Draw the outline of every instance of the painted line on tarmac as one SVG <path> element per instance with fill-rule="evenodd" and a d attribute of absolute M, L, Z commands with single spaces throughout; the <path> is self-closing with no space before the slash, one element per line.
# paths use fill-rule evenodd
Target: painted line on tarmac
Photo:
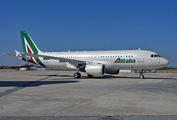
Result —
<path fill-rule="evenodd" d="M 158 81 L 156 82 L 160 82 L 169 75 L 169 73 L 167 74 L 166 75 L 163 79 L 161 79 Z"/>
<path fill-rule="evenodd" d="M 2 97 L 17 91 L 22 89 L 28 86 L 29 84 L 34 83 L 40 81 L 42 81 L 51 77 L 53 77 L 53 75 L 47 77 L 34 81 L 28 82 L 22 85 L 12 89 L 7 90 L 1 93 L 0 92 L 0 97 Z M 57 73 L 58 74 L 53 74 L 55 75 L 59 74 Z"/>

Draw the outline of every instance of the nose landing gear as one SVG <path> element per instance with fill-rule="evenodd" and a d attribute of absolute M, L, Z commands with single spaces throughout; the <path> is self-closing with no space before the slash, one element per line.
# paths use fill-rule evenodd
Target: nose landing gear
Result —
<path fill-rule="evenodd" d="M 140 79 L 144 79 L 143 70 L 140 71 L 140 76 L 139 77 Z"/>

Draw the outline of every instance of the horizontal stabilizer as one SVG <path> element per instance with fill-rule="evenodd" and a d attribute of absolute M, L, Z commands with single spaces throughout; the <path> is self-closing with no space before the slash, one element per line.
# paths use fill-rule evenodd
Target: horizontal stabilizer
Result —
<path fill-rule="evenodd" d="M 21 52 L 20 54 L 15 53 L 17 54 L 16 55 L 14 54 L 1 53 L 4 55 L 15 57 L 19 59 L 25 58 L 26 59 L 30 58 L 28 57 L 22 56 Z M 19 53 L 19 52 L 18 51 L 18 53 Z"/>
<path fill-rule="evenodd" d="M 1 54 L 6 55 L 16 57 L 16 55 L 12 54 L 3 53 Z"/>

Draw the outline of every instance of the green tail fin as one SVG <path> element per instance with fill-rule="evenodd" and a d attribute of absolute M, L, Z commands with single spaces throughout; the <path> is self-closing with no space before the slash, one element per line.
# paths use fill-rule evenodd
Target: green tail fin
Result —
<path fill-rule="evenodd" d="M 35 44 L 31 38 L 26 31 L 20 31 L 22 43 L 24 53 L 28 53 L 35 54 L 39 53 L 40 51 Z"/>
<path fill-rule="evenodd" d="M 22 42 L 23 49 L 24 53 L 37 54 L 40 52 L 41 52 L 37 47 L 31 38 L 26 31 L 20 31 Z M 29 62 L 43 66 L 45 66 L 38 57 L 30 57 L 28 61 Z"/>

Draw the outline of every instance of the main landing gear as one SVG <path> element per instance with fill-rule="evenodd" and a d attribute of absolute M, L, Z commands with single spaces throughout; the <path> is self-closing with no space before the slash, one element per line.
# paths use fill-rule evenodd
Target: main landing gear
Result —
<path fill-rule="evenodd" d="M 80 68 L 77 68 L 77 72 L 75 73 L 74 73 L 73 77 L 76 78 L 80 78 L 81 76 L 81 74 L 79 72 Z"/>
<path fill-rule="evenodd" d="M 144 79 L 143 70 L 140 71 L 140 76 L 139 77 L 140 79 Z"/>
<path fill-rule="evenodd" d="M 81 76 L 81 74 L 79 73 L 74 73 L 73 77 L 74 75 L 74 78 L 80 78 Z"/>

